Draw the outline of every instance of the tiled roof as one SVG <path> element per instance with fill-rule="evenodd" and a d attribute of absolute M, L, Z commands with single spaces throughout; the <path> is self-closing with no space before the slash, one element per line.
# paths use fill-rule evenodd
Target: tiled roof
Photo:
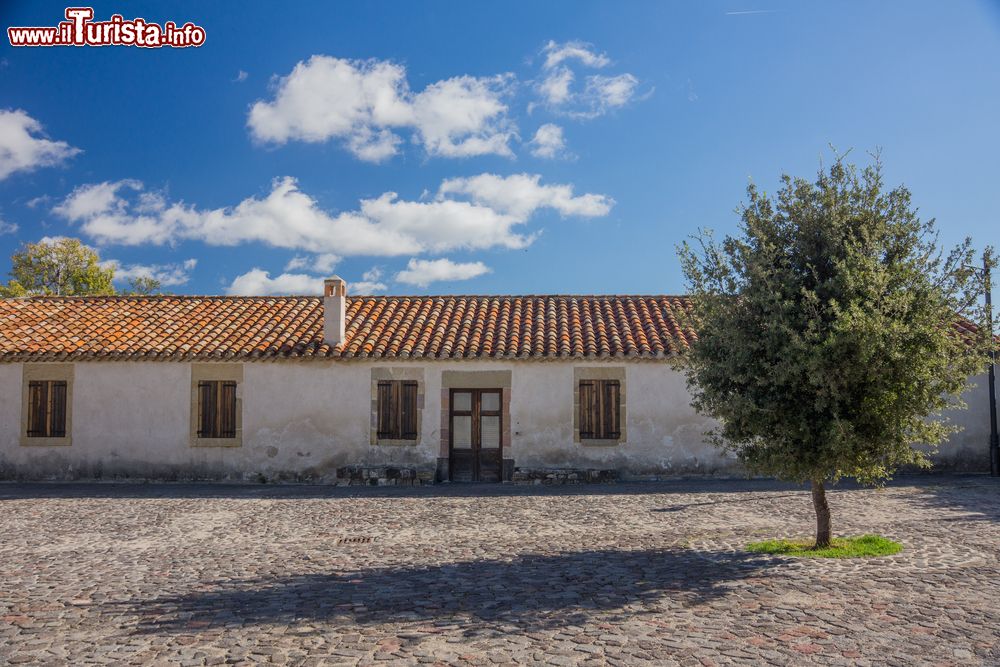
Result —
<path fill-rule="evenodd" d="M 0 361 L 122 359 L 151 360 L 329 358 L 447 359 L 663 358 L 686 348 L 694 333 L 680 328 L 675 315 L 686 307 L 685 298 L 668 296 L 367 296 L 347 297 L 346 342 L 334 349 L 323 342 L 323 299 L 319 297 L 37 297 L 0 300 Z"/>

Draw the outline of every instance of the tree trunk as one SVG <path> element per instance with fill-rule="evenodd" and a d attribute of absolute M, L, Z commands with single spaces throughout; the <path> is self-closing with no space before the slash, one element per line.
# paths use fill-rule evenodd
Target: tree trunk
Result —
<path fill-rule="evenodd" d="M 811 486 L 813 503 L 817 519 L 815 548 L 824 548 L 830 546 L 831 536 L 831 519 L 829 507 L 826 498 L 824 484 L 822 479 L 814 479 Z"/>

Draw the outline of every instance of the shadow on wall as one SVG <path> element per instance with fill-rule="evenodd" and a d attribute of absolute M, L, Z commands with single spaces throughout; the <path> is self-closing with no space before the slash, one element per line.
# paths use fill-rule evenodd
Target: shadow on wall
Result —
<path fill-rule="evenodd" d="M 416 623 L 439 623 L 458 624 L 466 636 L 490 631 L 505 632 L 513 624 L 523 631 L 586 623 L 593 614 L 611 615 L 622 620 L 642 613 L 657 614 L 655 606 L 665 596 L 680 604 L 698 604 L 725 595 L 734 583 L 756 576 L 763 568 L 780 563 L 780 559 L 737 553 L 706 554 L 680 548 L 629 551 L 605 550 L 549 555 L 523 555 L 510 560 L 471 561 L 427 566 L 388 567 L 359 571 L 220 583 L 215 590 L 192 591 L 181 595 L 107 604 L 108 613 L 138 616 L 133 632 L 137 634 L 182 633 L 236 625 L 324 623 L 339 624 Z"/>

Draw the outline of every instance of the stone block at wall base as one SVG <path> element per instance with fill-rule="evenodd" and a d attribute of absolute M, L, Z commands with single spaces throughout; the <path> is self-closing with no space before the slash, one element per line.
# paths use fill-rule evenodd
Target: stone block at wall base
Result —
<path fill-rule="evenodd" d="M 423 484 L 430 484 L 434 482 L 435 471 L 429 471 L 408 467 L 351 465 L 338 468 L 337 473 L 337 484 L 344 486 L 417 486 Z"/>
<path fill-rule="evenodd" d="M 539 484 L 554 485 L 600 483 L 612 483 L 618 481 L 619 475 L 616 470 L 582 469 L 569 469 L 565 468 L 553 469 L 515 468 L 512 475 L 512 481 L 516 484 Z"/>

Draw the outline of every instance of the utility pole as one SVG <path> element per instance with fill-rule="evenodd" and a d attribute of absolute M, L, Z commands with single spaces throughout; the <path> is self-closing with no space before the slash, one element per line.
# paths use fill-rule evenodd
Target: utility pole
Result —
<path fill-rule="evenodd" d="M 984 252 L 983 261 L 983 268 L 985 288 L 985 302 L 988 331 L 991 343 L 988 373 L 988 384 L 990 427 L 990 450 L 991 476 L 1000 476 L 1000 436 L 998 436 L 995 376 L 996 357 L 992 314 L 991 291 L 991 274 L 988 254 Z"/>

